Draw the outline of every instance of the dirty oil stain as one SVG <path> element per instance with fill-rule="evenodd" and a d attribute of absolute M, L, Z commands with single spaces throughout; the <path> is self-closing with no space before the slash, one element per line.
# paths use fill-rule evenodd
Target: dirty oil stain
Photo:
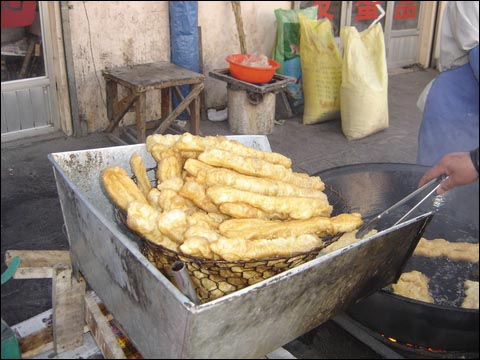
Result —
<path fill-rule="evenodd" d="M 122 54 L 125 65 L 132 65 L 133 63 L 133 58 L 134 54 L 133 47 L 133 40 L 132 38 L 128 38 L 126 42 L 124 44 Z"/>

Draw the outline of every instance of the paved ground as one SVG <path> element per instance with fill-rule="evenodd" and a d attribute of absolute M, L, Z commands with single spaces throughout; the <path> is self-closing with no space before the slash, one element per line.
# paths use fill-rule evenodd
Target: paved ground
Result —
<path fill-rule="evenodd" d="M 306 126 L 301 124 L 301 118 L 297 117 L 287 120 L 283 126 L 276 125 L 272 134 L 268 136 L 272 149 L 291 158 L 295 168 L 299 171 L 313 173 L 333 167 L 365 162 L 393 162 L 416 163 L 417 141 L 417 136 L 421 118 L 421 114 L 416 105 L 417 98 L 426 84 L 432 79 L 435 73 L 432 69 L 427 71 L 417 71 L 390 76 L 389 85 L 389 128 L 363 139 L 350 141 L 342 134 L 340 121 L 332 121 Z M 201 125 L 205 135 L 216 134 L 230 134 L 227 121 L 218 123 L 210 122 Z"/>
<path fill-rule="evenodd" d="M 272 134 L 267 135 L 272 149 L 293 159 L 293 170 L 312 173 L 338 166 L 360 163 L 383 162 L 415 163 L 417 147 L 417 135 L 422 114 L 416 107 L 416 101 L 423 88 L 437 73 L 432 70 L 418 70 L 389 76 L 389 102 L 390 124 L 388 129 L 360 140 L 350 141 L 343 136 L 339 120 L 308 126 L 302 125 L 299 117 L 287 119 L 284 125 L 276 125 Z M 84 138 L 54 137 L 2 144 L 1 159 L 1 241 L 2 273 L 5 269 L 4 256 L 6 250 L 12 249 L 33 250 L 67 250 L 68 245 L 63 226 L 63 219 L 51 166 L 47 158 L 48 153 L 115 146 L 103 133 L 95 133 Z M 288 348 L 300 358 L 376 358 L 380 357 L 361 344 L 351 339 L 334 322 L 330 321 L 317 329 L 289 344 Z M 11 280 L 2 286 L 1 299 L 1 312 L 3 320 L 12 325 L 51 308 L 51 280 Z M 204 121 L 201 125 L 203 135 L 229 134 L 228 122 L 217 123 Z"/>

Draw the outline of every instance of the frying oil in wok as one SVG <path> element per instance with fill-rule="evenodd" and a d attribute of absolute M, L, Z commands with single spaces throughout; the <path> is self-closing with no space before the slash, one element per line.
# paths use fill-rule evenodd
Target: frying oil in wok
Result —
<path fill-rule="evenodd" d="M 403 272 L 409 272 L 415 270 L 422 272 L 430 279 L 429 284 L 429 291 L 434 300 L 435 304 L 443 306 L 460 308 L 465 296 L 464 283 L 465 280 L 479 281 L 479 264 L 466 261 L 458 261 L 443 257 L 429 257 L 413 255 L 409 260 Z M 435 238 L 443 238 L 451 242 L 461 242 L 478 243 L 478 231 L 470 224 L 466 225 L 454 220 L 447 214 L 439 214 L 435 215 L 432 221 L 427 228 L 423 236 L 427 239 L 431 240 Z M 448 230 L 448 235 L 443 231 L 446 227 Z"/>

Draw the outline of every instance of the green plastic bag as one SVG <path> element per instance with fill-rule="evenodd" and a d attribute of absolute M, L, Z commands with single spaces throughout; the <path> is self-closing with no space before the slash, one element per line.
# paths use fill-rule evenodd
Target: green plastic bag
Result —
<path fill-rule="evenodd" d="M 285 60 L 289 60 L 299 55 L 300 24 L 299 25 L 298 14 L 301 14 L 310 19 L 317 19 L 318 7 L 314 6 L 303 9 L 294 9 L 290 10 L 282 9 L 277 9 L 274 11 L 277 22 L 277 31 L 276 42 L 274 52 L 274 60 L 280 64 L 280 69 L 277 70 L 278 73 L 283 74 L 283 64 Z"/>
<path fill-rule="evenodd" d="M 276 9 L 275 14 L 277 22 L 277 33 L 273 57 L 280 65 L 277 73 L 296 78 L 296 83 L 287 85 L 286 93 L 290 103 L 294 107 L 302 106 L 304 102 L 303 89 L 303 80 L 299 54 L 300 25 L 297 14 L 301 14 L 310 19 L 316 19 L 318 6 L 309 7 L 309 8 L 289 10 L 281 9 Z"/>

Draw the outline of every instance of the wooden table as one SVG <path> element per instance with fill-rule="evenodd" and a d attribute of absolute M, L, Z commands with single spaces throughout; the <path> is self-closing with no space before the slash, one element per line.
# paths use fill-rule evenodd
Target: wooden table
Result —
<path fill-rule="evenodd" d="M 146 92 L 161 89 L 161 119 L 153 122 L 154 133 L 163 134 L 173 122 L 186 109 L 190 118 L 190 126 L 189 130 L 193 135 L 198 135 L 200 130 L 200 94 L 204 87 L 205 76 L 165 61 L 151 63 L 129 66 L 106 70 L 102 72 L 106 82 L 107 108 L 107 114 L 109 121 L 106 131 L 111 133 L 118 128 L 120 122 L 130 107 L 135 106 L 136 139 L 130 133 L 130 138 L 139 143 L 145 142 L 147 127 L 152 126 L 146 122 Z M 171 109 L 171 102 L 172 90 L 176 93 L 177 97 L 181 100 L 175 109 Z M 183 85 L 189 85 L 190 93 L 184 98 L 178 87 Z M 122 86 L 127 89 L 127 95 L 121 99 L 118 98 L 118 85 Z"/>

